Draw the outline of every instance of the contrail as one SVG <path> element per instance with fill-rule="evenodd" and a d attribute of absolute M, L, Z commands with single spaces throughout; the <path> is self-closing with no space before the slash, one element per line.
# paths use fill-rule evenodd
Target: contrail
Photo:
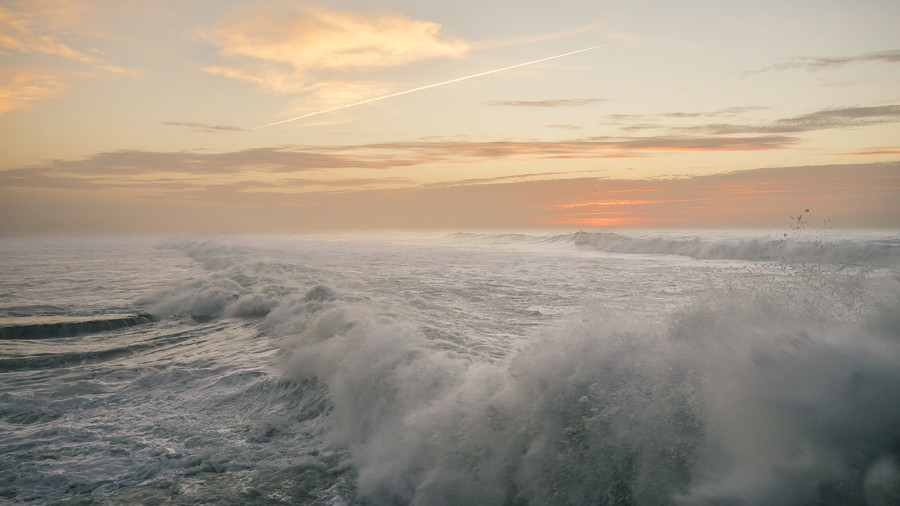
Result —
<path fill-rule="evenodd" d="M 392 93 L 385 95 L 370 98 L 344 105 L 308 113 L 287 119 L 278 121 L 256 127 L 253 129 L 259 129 L 291 122 L 318 115 L 349 108 L 394 97 L 413 93 L 462 81 L 491 74 L 505 71 L 576 54 L 597 49 L 605 46 L 607 44 L 602 44 L 557 55 L 534 60 L 453 79 Z"/>

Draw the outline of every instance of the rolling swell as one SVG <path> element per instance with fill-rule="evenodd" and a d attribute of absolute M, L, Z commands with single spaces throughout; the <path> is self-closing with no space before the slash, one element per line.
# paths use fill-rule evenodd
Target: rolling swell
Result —
<path fill-rule="evenodd" d="M 43 353 L 24 356 L 0 359 L 0 372 L 5 372 L 22 370 L 51 369 L 106 361 L 178 343 L 193 338 L 192 334 L 184 332 L 166 336 L 156 337 L 149 341 L 121 345 L 108 348 L 80 351 L 66 351 L 54 353 Z"/>
<path fill-rule="evenodd" d="M 38 339 L 71 337 L 86 334 L 109 331 L 142 324 L 152 321 L 152 316 L 146 312 L 136 314 L 111 314 L 82 317 L 58 316 L 7 318 L 0 319 L 0 339 Z"/>

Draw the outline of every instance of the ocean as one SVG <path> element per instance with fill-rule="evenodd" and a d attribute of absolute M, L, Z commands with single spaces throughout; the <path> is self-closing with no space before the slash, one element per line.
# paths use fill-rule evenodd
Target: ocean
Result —
<path fill-rule="evenodd" d="M 900 504 L 900 234 L 896 231 L 844 231 L 797 228 L 785 231 L 480 232 L 265 236 L 2 238 L 0 254 L 0 502 L 14 504 L 206 504 L 431 505 Z"/>

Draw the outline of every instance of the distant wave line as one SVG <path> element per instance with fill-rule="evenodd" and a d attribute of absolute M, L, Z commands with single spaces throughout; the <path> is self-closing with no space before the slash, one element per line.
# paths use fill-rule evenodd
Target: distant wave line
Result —
<path fill-rule="evenodd" d="M 602 44 L 557 55 L 534 60 L 453 79 L 379 96 L 366 99 L 344 105 L 321 110 L 282 120 L 255 127 L 255 130 L 287 123 L 318 115 L 324 114 L 394 97 L 413 93 L 491 74 L 514 69 L 550 60 L 561 58 L 583 52 L 594 50 L 605 46 L 607 44 Z"/>

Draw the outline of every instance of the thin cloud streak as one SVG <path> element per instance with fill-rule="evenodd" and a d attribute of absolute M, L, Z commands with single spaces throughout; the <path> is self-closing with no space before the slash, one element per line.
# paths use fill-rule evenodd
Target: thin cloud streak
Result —
<path fill-rule="evenodd" d="M 684 126 L 647 121 L 662 117 L 681 119 L 689 119 L 739 115 L 744 112 L 753 112 L 767 108 L 754 106 L 729 108 L 716 111 L 695 113 L 681 112 L 641 115 L 614 114 L 608 116 L 613 124 L 626 131 L 633 131 L 659 129 L 675 132 L 695 134 L 700 133 L 712 135 L 757 134 L 778 134 L 799 133 L 831 129 L 853 128 L 895 123 L 900 123 L 900 104 L 857 107 L 841 107 L 816 111 L 806 114 L 784 118 L 779 118 L 762 124 L 740 123 L 709 123 Z"/>
<path fill-rule="evenodd" d="M 494 101 L 488 102 L 488 105 L 497 106 L 526 107 L 551 108 L 564 107 L 579 107 L 591 105 L 608 101 L 608 99 L 594 98 L 580 98 L 576 99 L 559 99 L 537 100 L 500 101 Z"/>
<path fill-rule="evenodd" d="M 162 122 L 163 125 L 188 128 L 195 132 L 211 133 L 215 133 L 229 131 L 248 131 L 248 129 L 240 127 L 228 125 L 214 125 L 197 122 L 178 122 L 170 121 L 168 122 Z"/>
<path fill-rule="evenodd" d="M 785 133 L 797 133 L 830 129 L 860 127 L 882 124 L 900 122 L 900 105 L 885 105 L 868 107 L 850 107 L 822 110 L 807 114 L 788 118 L 779 119 L 767 124 L 759 125 L 713 124 L 687 128 L 683 130 L 702 131 L 716 135 L 724 135 L 740 133 L 770 134 Z"/>
<path fill-rule="evenodd" d="M 874 147 L 868 149 L 854 152 L 838 153 L 839 155 L 860 156 L 892 155 L 900 155 L 900 147 Z"/>
<path fill-rule="evenodd" d="M 410 94 L 475 78 L 539 63 L 597 49 L 606 46 L 603 44 L 573 51 L 496 69 L 427 85 L 414 88 L 367 99 L 344 105 L 321 110 L 274 122 L 256 127 L 258 129 L 269 127 L 296 121 L 310 117 L 358 106 L 399 96 Z"/>
<path fill-rule="evenodd" d="M 745 72 L 744 75 L 750 75 L 773 71 L 781 71 L 794 69 L 823 70 L 840 67 L 853 63 L 866 62 L 900 63 L 900 50 L 887 50 L 882 51 L 853 56 L 843 57 L 793 57 L 784 62 L 772 65 L 759 69 Z"/>
<path fill-rule="evenodd" d="M 720 151 L 746 151 L 784 149 L 799 141 L 796 137 L 767 135 L 750 137 L 664 136 L 620 138 L 616 137 L 593 137 L 574 140 L 547 142 L 520 142 L 506 141 L 484 142 L 416 142 L 371 144 L 363 147 L 377 149 L 411 151 L 422 159 L 445 161 L 463 158 L 467 159 L 542 158 L 552 159 L 559 158 L 603 158 L 609 156 L 645 156 L 647 152 Z"/>
<path fill-rule="evenodd" d="M 558 171 L 556 172 L 530 173 L 526 174 L 518 174 L 506 176 L 501 176 L 486 178 L 470 179 L 448 182 L 432 183 L 418 186 L 421 188 L 434 188 L 460 186 L 479 185 L 515 181 L 524 181 L 537 178 L 547 178 L 551 176 L 570 175 L 574 172 L 568 172 Z M 596 171 L 578 171 L 581 172 L 598 172 Z"/>
<path fill-rule="evenodd" d="M 713 111 L 703 112 L 675 112 L 662 114 L 660 115 L 666 117 L 679 118 L 715 117 L 724 116 L 734 116 L 742 114 L 746 112 L 754 112 L 768 109 L 768 107 L 758 106 L 739 106 L 737 107 L 733 107 L 725 108 Z"/>

